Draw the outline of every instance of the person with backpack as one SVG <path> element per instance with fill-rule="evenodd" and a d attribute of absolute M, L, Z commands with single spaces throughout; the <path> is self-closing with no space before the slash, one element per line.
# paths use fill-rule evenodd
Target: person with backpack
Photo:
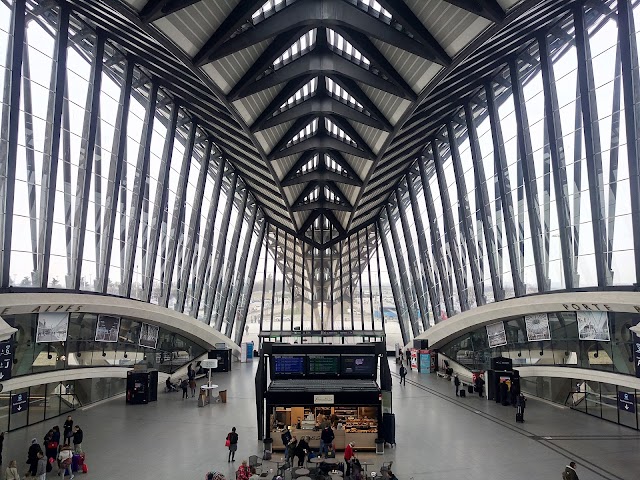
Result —
<path fill-rule="evenodd" d="M 70 480 L 74 478 L 74 475 L 71 468 L 72 462 L 73 453 L 69 445 L 64 445 L 61 449 L 58 458 L 59 471 L 59 475 L 63 476 L 70 475 Z"/>
<path fill-rule="evenodd" d="M 326 425 L 321 434 L 320 445 L 320 455 L 325 455 L 325 459 L 329 448 L 333 441 L 335 437 L 335 435 L 329 425 Z"/>
<path fill-rule="evenodd" d="M 229 450 L 228 462 L 232 462 L 235 461 L 235 452 L 237 451 L 238 435 L 236 432 L 236 427 L 233 427 L 231 431 L 227 435 L 225 443 Z"/>
<path fill-rule="evenodd" d="M 42 452 L 42 449 L 38 442 L 36 438 L 32 438 L 28 451 L 27 459 L 27 463 L 29 466 L 28 475 L 35 476 L 37 470 L 38 460 L 38 452 Z"/>
<path fill-rule="evenodd" d="M 404 385 L 406 385 L 406 380 L 407 370 L 405 366 L 403 365 L 401 365 L 400 370 L 400 384 L 401 386 L 404 382 Z"/>
<path fill-rule="evenodd" d="M 461 382 L 457 374 L 455 374 L 454 377 L 455 395 L 458 396 L 459 396 L 459 390 Z"/>
<path fill-rule="evenodd" d="M 290 443 L 292 439 L 292 435 L 288 428 L 286 427 L 285 427 L 281 435 L 281 439 L 284 446 L 284 457 L 288 462 L 289 456 L 289 443 Z"/>
<path fill-rule="evenodd" d="M 565 480 L 579 480 L 578 475 L 577 477 L 576 467 L 577 467 L 576 463 L 572 461 L 566 467 L 562 474 L 562 479 Z"/>

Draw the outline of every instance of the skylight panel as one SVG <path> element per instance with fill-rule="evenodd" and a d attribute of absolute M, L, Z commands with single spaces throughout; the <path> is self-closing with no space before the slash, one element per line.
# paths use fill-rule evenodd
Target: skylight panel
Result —
<path fill-rule="evenodd" d="M 359 0 L 362 4 L 366 5 L 369 10 L 377 13 L 377 16 L 382 15 L 388 18 L 389 20 L 392 19 L 392 14 L 381 6 L 380 3 L 375 0 Z"/>
<path fill-rule="evenodd" d="M 317 90 L 318 83 L 318 79 L 319 78 L 315 77 L 307 83 L 286 100 L 287 101 L 280 106 L 279 110 L 281 112 L 305 100 L 314 94 Z"/>
<path fill-rule="evenodd" d="M 335 98 L 347 104 L 353 108 L 360 110 L 364 109 L 363 105 L 357 101 L 357 100 L 338 84 L 328 77 L 326 77 L 326 88 L 329 93 Z"/>
<path fill-rule="evenodd" d="M 309 52 L 315 44 L 317 29 L 313 28 L 304 34 L 296 41 L 281 55 L 273 62 L 273 67 L 276 69 L 281 67 Z"/>
<path fill-rule="evenodd" d="M 364 65 L 368 67 L 371 63 L 369 59 L 367 58 L 340 34 L 329 28 L 327 28 L 327 41 L 334 51 L 336 51 L 343 56 L 355 62 L 355 63 Z"/>
<path fill-rule="evenodd" d="M 327 118 L 325 118 L 325 127 L 328 132 L 335 137 L 336 137 L 345 142 L 347 142 L 357 146 L 356 142 L 347 134 L 340 128 L 330 120 Z"/>
<path fill-rule="evenodd" d="M 287 144 L 287 146 L 290 146 L 304 140 L 305 139 L 312 136 L 317 132 L 318 128 L 318 119 L 316 118 L 290 140 Z"/>
<path fill-rule="evenodd" d="M 303 174 L 313 170 L 319 165 L 319 154 L 315 154 L 306 164 L 301 167 L 300 172 Z"/>
<path fill-rule="evenodd" d="M 252 16 L 252 20 L 255 22 L 267 17 L 276 12 L 281 6 L 285 6 L 285 0 L 267 0 L 262 6 L 262 7 L 255 12 Z"/>

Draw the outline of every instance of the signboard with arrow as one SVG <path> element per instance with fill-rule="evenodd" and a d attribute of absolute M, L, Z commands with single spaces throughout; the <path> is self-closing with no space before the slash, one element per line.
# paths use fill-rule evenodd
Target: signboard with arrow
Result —
<path fill-rule="evenodd" d="M 618 406 L 619 410 L 625 411 L 630 413 L 635 414 L 636 410 L 636 403 L 635 394 L 626 392 L 618 391 Z"/>
<path fill-rule="evenodd" d="M 11 374 L 13 363 L 14 348 L 13 343 L 11 340 L 0 342 L 0 382 L 8 380 L 11 378 Z"/>
<path fill-rule="evenodd" d="M 635 369 L 636 377 L 640 378 L 640 336 L 639 336 L 635 333 L 633 333 L 633 341 L 634 357 L 633 355 L 635 365 Z"/>
<path fill-rule="evenodd" d="M 11 395 L 11 413 L 16 414 L 27 411 L 29 407 L 29 392 L 23 392 L 21 393 Z"/>

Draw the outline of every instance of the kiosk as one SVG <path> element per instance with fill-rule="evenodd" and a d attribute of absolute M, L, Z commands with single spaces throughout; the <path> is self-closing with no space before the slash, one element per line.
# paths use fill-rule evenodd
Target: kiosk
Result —
<path fill-rule="evenodd" d="M 321 430 L 326 424 L 330 425 L 335 435 L 334 446 L 335 450 L 343 450 L 347 443 L 354 442 L 359 450 L 376 450 L 376 439 L 382 438 L 382 394 L 377 382 L 378 374 L 378 360 L 384 353 L 384 344 L 374 343 L 351 345 L 336 345 L 318 344 L 293 345 L 264 342 L 258 376 L 262 373 L 270 382 L 264 392 L 264 414 L 259 420 L 264 426 L 265 437 L 272 439 L 272 449 L 284 450 L 281 436 L 286 428 L 298 439 L 308 437 L 311 448 L 319 448 Z M 381 362 L 381 367 L 388 366 L 385 362 Z M 257 391 L 257 399 L 261 396 Z"/>
<path fill-rule="evenodd" d="M 133 370 L 127 372 L 126 403 L 133 404 L 145 404 L 153 401 L 157 401 L 158 371 L 156 370 Z"/>

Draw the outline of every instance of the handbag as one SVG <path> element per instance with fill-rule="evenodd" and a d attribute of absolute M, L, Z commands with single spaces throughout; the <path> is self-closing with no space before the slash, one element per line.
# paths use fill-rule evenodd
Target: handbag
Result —
<path fill-rule="evenodd" d="M 230 447 L 230 440 L 228 437 L 225 442 L 225 447 Z"/>

